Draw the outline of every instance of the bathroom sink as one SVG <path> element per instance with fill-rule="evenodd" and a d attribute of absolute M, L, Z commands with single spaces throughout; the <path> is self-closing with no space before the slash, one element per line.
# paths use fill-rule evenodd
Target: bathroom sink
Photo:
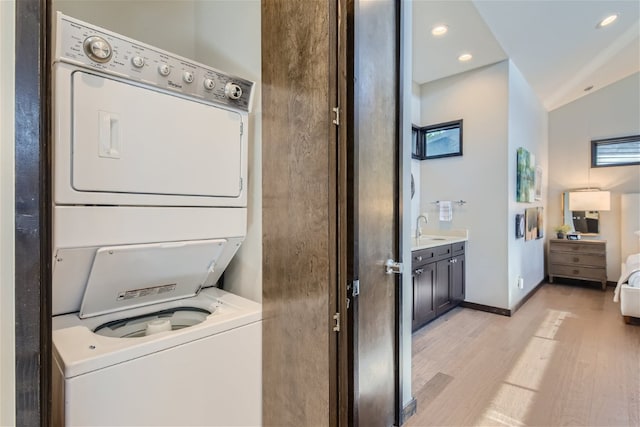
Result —
<path fill-rule="evenodd" d="M 459 241 L 463 241 L 468 239 L 460 236 L 434 235 L 422 235 L 419 239 L 413 238 L 412 241 L 412 250 L 438 246 L 453 243 Z"/>
<path fill-rule="evenodd" d="M 423 234 L 418 238 L 413 237 L 411 241 L 412 243 L 412 250 L 427 248 L 450 244 L 458 242 L 467 241 L 468 239 L 468 230 L 464 229 L 451 230 L 449 233 L 445 234 L 436 230 L 429 230 L 425 233 L 423 228 Z"/>
<path fill-rule="evenodd" d="M 446 237 L 426 236 L 421 236 L 420 238 L 415 240 L 418 243 L 428 243 L 436 241 L 443 241 L 450 240 L 450 238 Z"/>

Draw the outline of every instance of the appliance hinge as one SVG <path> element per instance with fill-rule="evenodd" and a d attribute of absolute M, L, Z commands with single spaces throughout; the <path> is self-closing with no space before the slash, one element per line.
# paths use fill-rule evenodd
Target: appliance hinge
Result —
<path fill-rule="evenodd" d="M 359 295 L 359 280 L 354 280 L 352 283 L 352 296 L 354 296 L 354 297 Z"/>
<path fill-rule="evenodd" d="M 335 324 L 332 330 L 335 332 L 339 332 L 340 330 L 340 313 L 338 312 L 333 315 L 333 318 L 335 322 Z"/>
<path fill-rule="evenodd" d="M 337 126 L 339 126 L 339 107 L 335 107 L 331 109 L 335 114 L 335 119 L 333 120 L 333 124 L 335 124 Z"/>

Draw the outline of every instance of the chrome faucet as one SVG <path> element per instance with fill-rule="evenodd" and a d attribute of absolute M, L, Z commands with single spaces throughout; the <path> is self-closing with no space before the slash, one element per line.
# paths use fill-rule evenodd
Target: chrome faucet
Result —
<path fill-rule="evenodd" d="M 416 239 L 418 239 L 421 237 L 422 233 L 422 231 L 420 227 L 420 220 L 421 218 L 424 219 L 426 225 L 428 222 L 428 218 L 424 215 L 422 214 L 417 217 L 416 228 Z"/>

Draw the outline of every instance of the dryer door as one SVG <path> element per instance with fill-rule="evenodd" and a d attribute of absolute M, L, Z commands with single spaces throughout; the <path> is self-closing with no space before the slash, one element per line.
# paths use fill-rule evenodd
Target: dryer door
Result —
<path fill-rule="evenodd" d="M 72 168 L 71 185 L 76 191 L 87 192 L 147 194 L 238 198 L 242 188 L 242 117 L 239 113 L 192 100 L 76 70 L 72 76 Z"/>

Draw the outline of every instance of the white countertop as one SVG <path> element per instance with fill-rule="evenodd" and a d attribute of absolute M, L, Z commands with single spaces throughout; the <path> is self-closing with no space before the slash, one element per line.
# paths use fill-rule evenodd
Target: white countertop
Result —
<path fill-rule="evenodd" d="M 414 237 L 412 239 L 412 251 L 424 249 L 455 243 L 467 241 L 469 240 L 468 235 L 468 230 L 462 229 L 457 230 L 448 230 L 444 231 L 432 230 L 426 230 L 421 236 L 419 240 Z"/>

